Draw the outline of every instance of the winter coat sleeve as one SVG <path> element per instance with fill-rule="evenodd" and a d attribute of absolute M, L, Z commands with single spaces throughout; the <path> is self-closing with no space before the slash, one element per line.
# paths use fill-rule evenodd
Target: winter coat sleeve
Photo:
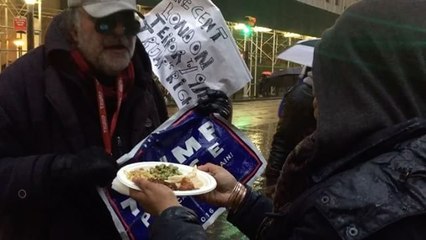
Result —
<path fill-rule="evenodd" d="M 264 240 L 271 239 L 276 239 L 280 236 L 278 239 L 289 240 L 339 240 L 341 239 L 328 221 L 315 209 L 311 208 L 300 216 L 294 219 L 291 215 L 285 214 L 282 215 L 278 214 L 270 215 L 263 223 L 258 231 L 256 238 L 250 238 L 253 239 L 260 239 Z"/>
<path fill-rule="evenodd" d="M 31 151 L 37 143 L 29 143 L 34 139 L 30 136 L 26 136 L 27 131 L 18 129 L 17 125 L 6 112 L 4 108 L 0 107 L 0 214 L 15 214 L 17 210 L 25 212 L 25 209 L 43 209 L 52 203 L 53 195 L 58 196 L 66 196 L 71 191 L 87 189 L 96 186 L 105 186 L 116 174 L 116 165 L 101 147 L 92 147 L 78 151 L 74 154 L 68 153 L 44 153 L 39 150 Z"/>
<path fill-rule="evenodd" d="M 42 200 L 48 196 L 44 193 L 49 187 L 44 185 L 44 179 L 48 174 L 49 167 L 55 156 L 53 155 L 31 156 L 19 157 L 16 155 L 24 153 L 22 145 L 16 137 L 18 133 L 14 131 L 10 118 L 6 115 L 5 111 L 0 107 L 0 194 L 0 213 L 4 210 L 8 210 L 12 211 L 23 206 L 29 207 L 33 206 L 35 207 L 46 202 Z"/>
<path fill-rule="evenodd" d="M 246 196 L 238 210 L 234 212 L 233 211 L 229 211 L 227 220 L 235 226 L 243 233 L 251 239 L 255 239 L 258 230 L 265 218 L 267 213 L 272 211 L 272 203 L 271 199 L 261 195 L 260 193 L 256 192 L 249 188 L 248 189 Z"/>
<path fill-rule="evenodd" d="M 157 240 L 166 240 L 170 239 L 177 240 L 200 240 L 207 239 L 207 236 L 204 230 L 200 224 L 196 215 L 192 210 L 182 207 L 172 207 L 167 209 L 158 217 L 150 228 L 150 239 Z M 262 196 L 258 193 L 248 189 L 247 195 L 243 201 L 241 206 L 237 212 L 229 212 L 228 216 L 228 220 L 246 235 L 253 239 L 267 212 L 272 211 L 272 203 L 270 199 Z"/>
<path fill-rule="evenodd" d="M 196 215 L 193 211 L 187 208 L 183 207 L 171 207 L 160 213 L 162 214 L 158 217 L 150 228 L 150 239 L 155 240 L 202 240 L 207 239 L 207 235 L 203 228 L 200 224 Z"/>
<path fill-rule="evenodd" d="M 266 240 L 270 239 L 303 240 L 335 240 L 339 239 L 338 235 L 327 221 L 319 212 L 314 209 L 309 209 L 309 211 L 303 211 L 302 217 L 299 211 L 295 212 L 296 216 L 286 214 L 272 213 L 272 201 L 268 198 L 250 189 L 238 211 L 228 213 L 228 220 L 250 239 L 259 239 Z"/>
<path fill-rule="evenodd" d="M 310 208 L 304 209 L 301 207 L 287 214 L 270 216 L 264 221 L 257 234 L 256 238 L 249 238 L 252 239 L 259 239 L 266 240 L 271 239 L 294 240 L 338 240 L 342 239 L 326 218 L 315 208 Z M 377 240 L 400 239 L 423 239 L 426 233 L 426 228 L 423 227 L 426 219 L 426 215 L 420 215 L 418 216 L 411 216 L 394 223 L 365 238 L 365 240 Z M 347 230 L 348 239 L 352 239 L 349 230 Z"/>
<path fill-rule="evenodd" d="M 279 120 L 275 134 L 274 134 L 269 156 L 267 168 L 265 170 L 266 186 L 275 185 L 282 167 L 288 155 L 299 142 L 306 136 L 314 131 L 316 124 L 313 114 L 313 108 L 312 101 L 313 103 L 312 87 L 304 83 L 300 83 L 291 89 L 285 96 L 285 103 L 283 115 Z"/>

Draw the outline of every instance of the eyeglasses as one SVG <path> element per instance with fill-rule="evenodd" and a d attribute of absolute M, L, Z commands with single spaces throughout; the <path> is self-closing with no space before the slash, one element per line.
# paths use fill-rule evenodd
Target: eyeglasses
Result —
<path fill-rule="evenodd" d="M 116 27 L 120 22 L 124 28 L 124 34 L 128 36 L 132 36 L 137 34 L 140 32 L 141 26 L 134 12 L 124 11 L 101 18 L 94 18 L 96 32 L 107 35 L 113 35 Z"/>

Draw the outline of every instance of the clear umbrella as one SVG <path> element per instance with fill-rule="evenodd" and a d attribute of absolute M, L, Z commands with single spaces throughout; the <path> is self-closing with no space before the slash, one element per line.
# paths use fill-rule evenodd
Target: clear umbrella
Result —
<path fill-rule="evenodd" d="M 277 58 L 280 59 L 300 64 L 306 66 L 312 67 L 313 58 L 314 50 L 315 45 L 320 41 L 319 37 L 318 39 L 314 39 L 304 40 L 298 42 L 294 45 L 285 50 L 278 55 Z"/>

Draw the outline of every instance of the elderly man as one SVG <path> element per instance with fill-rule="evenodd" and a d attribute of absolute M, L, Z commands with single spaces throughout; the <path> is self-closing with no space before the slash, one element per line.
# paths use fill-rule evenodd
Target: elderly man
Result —
<path fill-rule="evenodd" d="M 68 9 L 53 19 L 46 36 L 45 43 L 22 57 L 4 71 L 0 76 L 0 239 L 62 239 L 103 239 L 120 239 L 110 215 L 97 193 L 96 186 L 107 186 L 115 176 L 117 168 L 114 159 L 125 153 L 150 133 L 167 118 L 167 111 L 163 99 L 152 78 L 151 63 L 141 43 L 136 36 L 140 28 L 135 0 L 68 0 Z M 230 113 L 230 105 L 226 97 L 214 91 L 204 102 L 204 110 Z M 215 99 L 220 99 L 219 104 L 213 104 Z"/>

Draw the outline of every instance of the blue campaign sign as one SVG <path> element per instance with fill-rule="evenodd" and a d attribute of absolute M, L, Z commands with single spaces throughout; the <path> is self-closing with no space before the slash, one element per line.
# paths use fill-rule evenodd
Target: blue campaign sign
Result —
<path fill-rule="evenodd" d="M 121 165 L 144 161 L 158 161 L 178 163 L 192 166 L 204 164 L 208 162 L 222 166 L 234 175 L 237 180 L 245 184 L 251 184 L 259 174 L 263 171 L 265 160 L 254 145 L 237 129 L 219 117 L 211 116 L 206 117 L 198 114 L 188 107 L 181 110 L 138 145 L 127 156 Z M 155 221 L 138 206 L 134 200 L 111 189 L 104 190 L 101 194 L 109 208 L 118 230 L 122 233 L 123 239 L 148 239 L 148 230 L 149 224 Z M 182 205 L 194 210 L 205 228 L 211 224 L 224 210 L 211 206 L 192 197 L 179 197 Z"/>

